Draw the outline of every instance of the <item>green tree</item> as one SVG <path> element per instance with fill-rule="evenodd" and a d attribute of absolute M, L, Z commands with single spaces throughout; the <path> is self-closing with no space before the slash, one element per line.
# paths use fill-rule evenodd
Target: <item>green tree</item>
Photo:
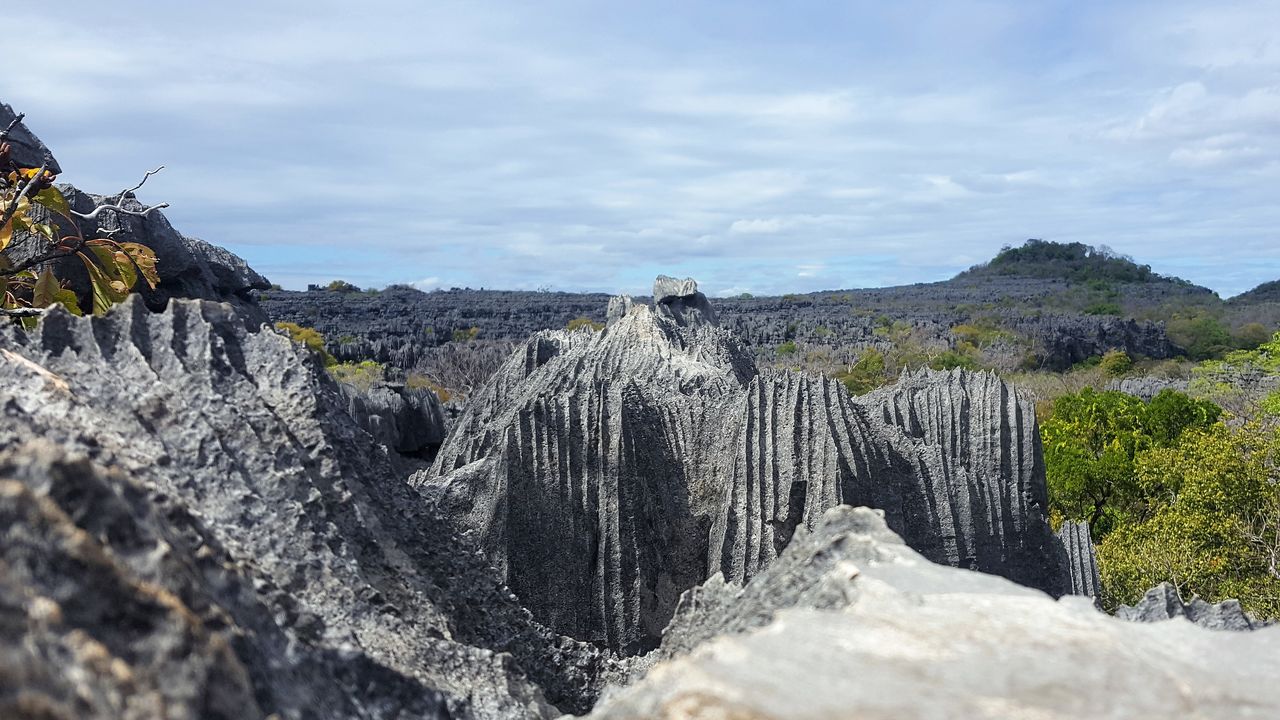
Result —
<path fill-rule="evenodd" d="M 859 357 L 856 363 L 843 372 L 835 376 L 846 388 L 851 395 L 862 395 L 886 383 L 886 360 L 884 354 L 876 348 L 868 348 Z"/>
<path fill-rule="evenodd" d="M 1125 375 L 1132 368 L 1133 362 L 1129 355 L 1122 350 L 1114 349 L 1108 351 L 1104 354 L 1099 362 L 1099 368 L 1107 375 L 1111 377 L 1119 377 Z"/>
<path fill-rule="evenodd" d="M 1222 424 L 1187 432 L 1175 447 L 1153 449 L 1142 454 L 1136 463 L 1137 483 L 1152 505 L 1145 518 L 1115 529 L 1099 546 L 1099 564 L 1107 604 L 1133 603 L 1151 586 L 1166 581 L 1175 585 L 1184 597 L 1194 593 L 1212 602 L 1236 597 L 1247 611 L 1269 618 L 1280 618 L 1280 433 L 1255 423 L 1232 429 Z"/>
<path fill-rule="evenodd" d="M 1041 427 L 1050 505 L 1068 519 L 1088 522 L 1095 538 L 1103 537 L 1114 528 L 1141 513 L 1144 506 L 1144 496 L 1136 481 L 1135 461 L 1139 453 L 1151 448 L 1170 446 L 1187 428 L 1211 426 L 1222 412 L 1212 403 L 1194 400 L 1181 393 L 1166 389 L 1148 404 L 1137 397 L 1115 391 L 1101 392 L 1086 388 L 1079 392 L 1062 396 L 1054 401 L 1052 414 Z"/>

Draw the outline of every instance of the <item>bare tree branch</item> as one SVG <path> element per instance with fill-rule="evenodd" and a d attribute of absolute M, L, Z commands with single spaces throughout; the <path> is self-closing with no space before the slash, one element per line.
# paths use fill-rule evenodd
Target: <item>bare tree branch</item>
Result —
<path fill-rule="evenodd" d="M 25 113 L 19 113 L 2 132 L 0 130 L 0 142 L 2 142 L 8 137 L 10 133 L 16 126 L 22 122 L 25 117 Z"/>
<path fill-rule="evenodd" d="M 42 316 L 47 308 L 21 307 L 19 308 L 0 308 L 0 315 L 13 318 L 36 317 Z"/>
<path fill-rule="evenodd" d="M 169 207 L 169 203 L 162 203 L 148 207 L 140 212 L 123 208 L 123 203 L 128 195 L 143 187 L 149 178 L 165 169 L 162 165 L 153 170 L 147 171 L 141 181 L 133 187 L 122 191 L 116 195 L 115 203 L 105 203 L 97 207 L 89 213 L 85 214 L 71 210 L 73 216 L 86 220 L 94 220 L 104 211 L 111 211 L 119 214 L 145 218 L 153 211 Z"/>

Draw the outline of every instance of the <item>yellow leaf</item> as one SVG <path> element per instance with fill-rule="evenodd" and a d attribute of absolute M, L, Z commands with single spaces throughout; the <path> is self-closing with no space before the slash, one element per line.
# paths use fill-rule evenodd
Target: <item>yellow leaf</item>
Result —
<path fill-rule="evenodd" d="M 70 216 L 70 207 L 62 193 L 56 188 L 50 187 L 35 194 L 34 199 L 37 203 L 64 216 Z"/>

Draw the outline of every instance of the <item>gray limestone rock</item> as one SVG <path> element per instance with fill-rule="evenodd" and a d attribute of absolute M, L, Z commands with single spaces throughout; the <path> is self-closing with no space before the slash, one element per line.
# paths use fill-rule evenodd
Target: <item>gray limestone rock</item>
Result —
<path fill-rule="evenodd" d="M 496 575 L 403 480 L 396 459 L 346 413 L 347 399 L 306 350 L 271 330 L 251 332 L 226 304 L 176 300 L 162 313 L 149 312 L 136 297 L 99 319 L 51 312 L 35 330 L 0 329 L 0 444 L 3 487 L 0 509 L 6 516 L 0 573 L 0 613 L 0 648 L 47 647 L 90 664 L 95 677 L 58 676 L 59 654 L 37 662 L 22 653 L 2 660 L 32 669 L 16 690 L 0 670 L 0 704 L 22 687 L 40 684 L 56 702 L 71 702 L 81 681 L 108 694 L 126 692 L 129 673 L 143 694 L 177 693 L 196 716 L 250 717 L 274 712 L 283 718 L 371 718 L 432 717 L 527 718 L 588 709 L 601 656 L 597 650 L 544 630 L 518 605 Z M 38 436 L 68 459 L 46 459 L 25 443 Z M 67 626 L 46 625 L 56 610 L 31 592 L 56 602 Z M 63 556 L 75 552 L 97 564 L 92 574 Z"/>
<path fill-rule="evenodd" d="M 1241 631 L 1257 629 L 1268 625 L 1246 614 L 1236 600 L 1227 600 L 1213 605 L 1195 596 L 1188 602 L 1184 602 L 1173 585 L 1165 582 L 1149 590 L 1135 606 L 1120 606 L 1115 613 L 1117 618 L 1138 622 L 1156 622 L 1178 618 L 1184 618 L 1194 624 L 1212 630 L 1230 630 Z"/>
<path fill-rule="evenodd" d="M 1063 550 L 1063 565 L 1066 569 L 1069 582 L 1068 587 L 1071 594 L 1088 596 L 1096 599 L 1100 598 L 1101 588 L 1096 553 L 1088 524 L 1066 520 L 1056 534 Z"/>
<path fill-rule="evenodd" d="M 589 717 L 595 720 L 672 720 L 688 718 L 1118 718 L 1127 717 L 1268 718 L 1280 715 L 1280 692 L 1273 680 L 1280 667 L 1280 628 L 1250 633 L 1213 633 L 1185 622 L 1154 628 L 1127 623 L 1095 611 L 1084 598 L 1058 600 L 997 577 L 931 563 L 890 532 L 880 514 L 866 508 L 837 507 L 827 512 L 811 533 L 802 529 L 776 562 L 744 586 L 715 578 L 685 595 L 659 652 L 632 661 L 630 685 L 608 690 Z"/>
<path fill-rule="evenodd" d="M 760 372 L 732 334 L 707 322 L 684 324 L 676 314 L 635 304 L 601 333 L 539 332 L 475 395 L 430 470 L 413 478 L 460 530 L 470 534 L 535 618 L 567 635 L 631 653 L 654 647 L 681 594 L 719 571 L 730 581 L 749 580 L 778 556 L 798 527 L 811 526 L 833 505 L 853 503 L 883 508 L 890 527 L 932 560 L 997 573 L 1056 594 L 1064 592 L 1058 546 L 1044 519 L 1044 475 L 1032 409 L 993 375 L 959 371 L 905 376 L 898 387 L 856 401 L 834 380 L 791 373 Z"/>
<path fill-rule="evenodd" d="M 671 318 L 681 325 L 706 324 L 717 325 L 716 315 L 705 295 L 698 291 L 696 282 L 691 277 L 681 280 L 660 274 L 655 281 L 653 288 L 654 309 L 657 314 Z"/>
<path fill-rule="evenodd" d="M 431 454 L 442 443 L 446 434 L 444 411 L 437 396 L 428 389 L 408 389 L 403 384 L 379 383 L 365 391 L 347 384 L 339 385 L 348 399 L 348 413 L 381 444 L 403 454 Z"/>

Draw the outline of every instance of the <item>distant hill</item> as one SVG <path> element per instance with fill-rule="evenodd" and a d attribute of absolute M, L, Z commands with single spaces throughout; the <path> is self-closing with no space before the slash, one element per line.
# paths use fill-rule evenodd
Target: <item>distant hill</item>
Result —
<path fill-rule="evenodd" d="M 1280 302 L 1280 279 L 1263 283 L 1252 289 L 1228 300 L 1229 304 L 1238 305 L 1261 303 Z"/>
<path fill-rule="evenodd" d="M 990 262 L 974 266 L 958 275 L 956 279 L 998 276 L 1015 276 L 1060 279 L 1076 282 L 1102 281 L 1120 283 L 1143 283 L 1166 282 L 1189 287 L 1196 287 L 1193 283 L 1176 277 L 1161 275 L 1152 271 L 1149 265 L 1138 264 L 1131 257 L 1117 253 L 1104 246 L 1097 248 L 1080 243 L 1060 243 L 1030 238 L 1020 247 L 1005 246 Z"/>

